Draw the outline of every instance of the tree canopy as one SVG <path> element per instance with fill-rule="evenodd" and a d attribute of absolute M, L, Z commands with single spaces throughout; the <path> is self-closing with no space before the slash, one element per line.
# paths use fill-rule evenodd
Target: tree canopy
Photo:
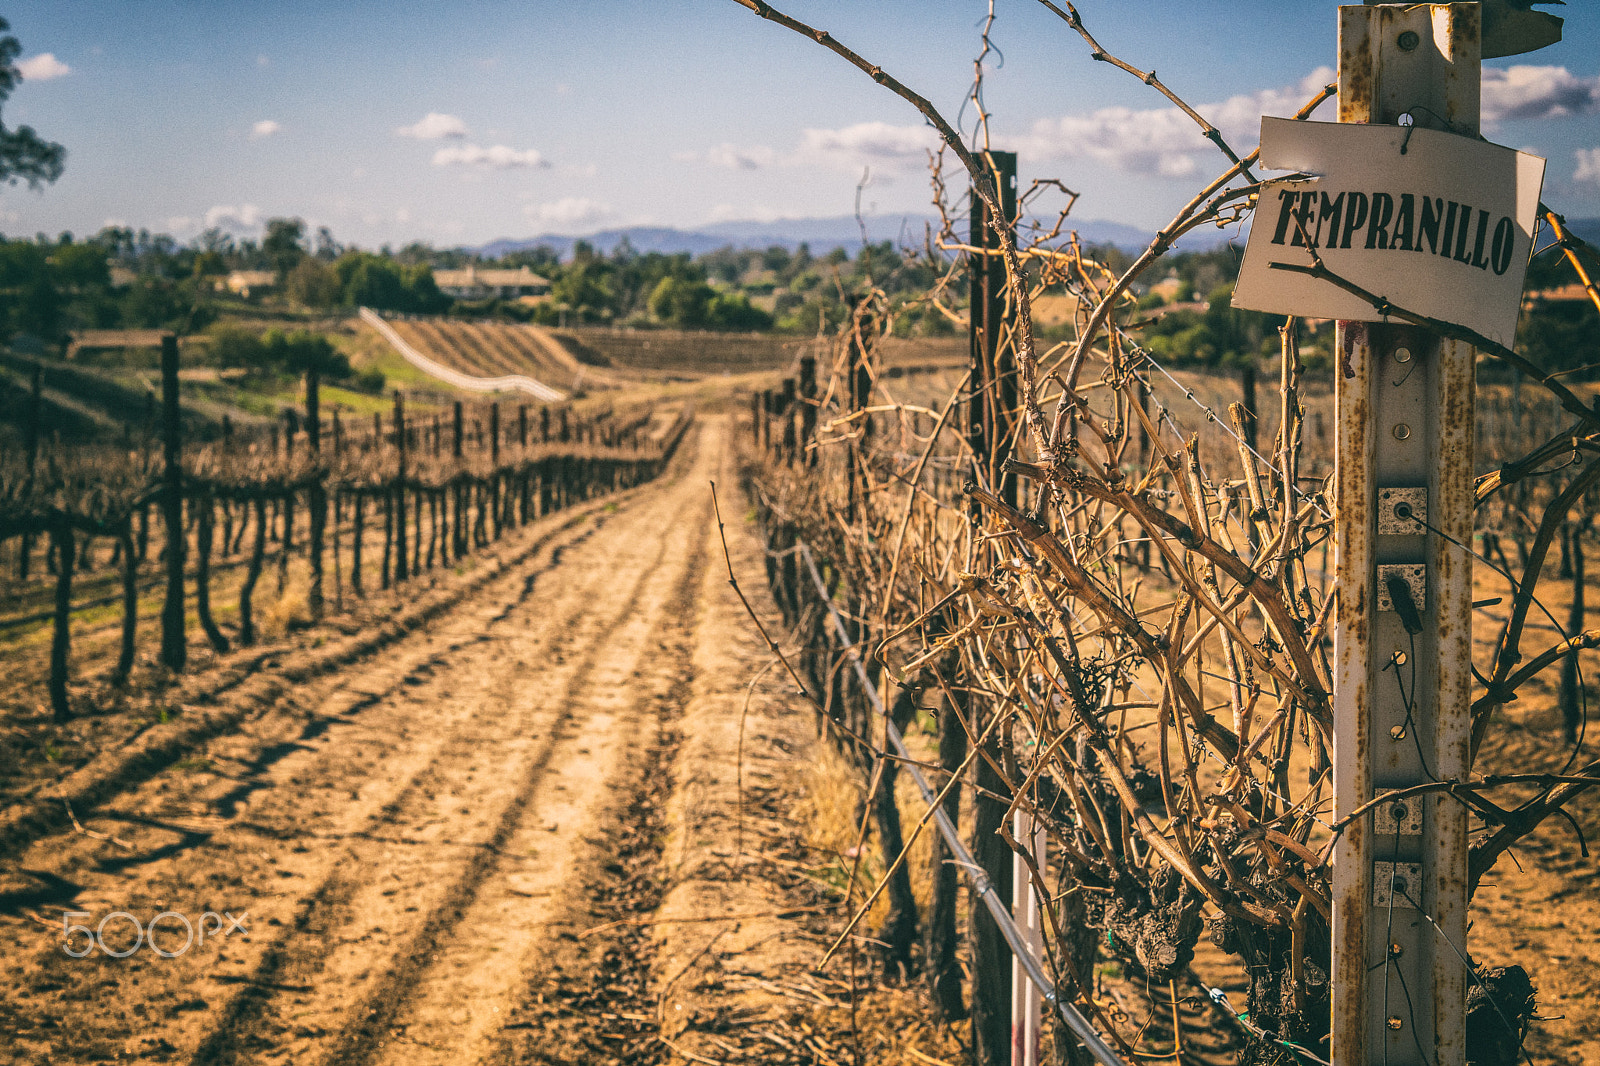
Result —
<path fill-rule="evenodd" d="M 13 185 L 24 180 L 32 188 L 56 181 L 64 170 L 66 152 L 64 146 L 41 138 L 32 127 L 25 125 L 10 130 L 0 121 L 0 178 Z M 21 45 L 17 38 L 9 34 L 9 22 L 0 17 L 0 57 L 0 102 L 6 101 L 24 77 L 15 64 L 21 53 Z"/>

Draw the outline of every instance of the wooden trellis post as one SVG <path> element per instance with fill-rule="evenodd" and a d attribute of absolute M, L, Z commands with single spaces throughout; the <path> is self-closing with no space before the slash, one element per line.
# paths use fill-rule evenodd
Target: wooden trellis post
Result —
<path fill-rule="evenodd" d="M 166 540 L 166 590 L 162 613 L 162 643 L 161 660 L 171 671 L 182 671 L 186 664 L 186 648 L 184 592 L 184 566 L 186 555 L 186 542 L 183 519 L 181 456 L 181 416 L 178 381 L 179 359 L 176 335 L 166 334 L 162 336 L 161 357 L 163 442 L 164 468 L 162 502 Z"/>
<path fill-rule="evenodd" d="M 998 253 L 1000 247 L 999 228 L 1004 227 L 1014 239 L 1017 208 L 1017 155 L 1011 152 L 987 151 L 984 155 L 997 189 L 1003 220 L 991 219 L 985 202 L 975 194 L 971 198 L 970 243 L 993 254 L 973 255 L 970 269 L 970 353 L 972 401 L 969 406 L 969 440 L 982 470 L 981 484 L 995 491 L 1008 505 L 1016 506 L 1015 477 L 1001 474 L 1019 403 L 1014 350 L 1011 346 L 1015 312 L 1008 298 L 1005 266 Z"/>
<path fill-rule="evenodd" d="M 403 394 L 397 389 L 394 393 L 393 419 L 397 453 L 396 464 L 396 482 L 393 494 L 395 555 L 393 573 L 396 584 L 406 581 L 408 577 L 406 522 L 407 433 L 405 418 Z"/>
<path fill-rule="evenodd" d="M 1014 351 L 1011 346 L 1015 311 L 1007 297 L 1005 265 L 998 254 L 972 255 L 970 267 L 970 391 L 968 438 L 978 469 L 978 481 L 1015 506 L 1016 478 L 1001 473 L 1012 439 L 1018 399 Z M 982 904 L 974 903 L 969 926 L 973 954 L 971 1006 L 976 1057 L 981 1064 L 1021 1063 L 1032 1038 L 1026 1027 L 1028 992 L 1015 990 L 1013 974 L 1017 963 L 996 922 Z M 990 756 L 976 763 L 975 780 L 973 855 L 1002 898 L 1017 902 L 1014 855 L 998 833 L 1006 815 L 1008 786 L 994 767 L 1001 759 L 998 739 L 986 743 Z M 973 194 L 970 239 L 974 247 L 998 252 L 1002 226 L 1014 236 L 1017 199 L 1016 153 L 991 151 L 983 155 L 995 182 L 1003 219 L 992 218 L 983 200 Z M 975 736 L 983 733 L 983 716 L 997 712 L 980 699 L 971 701 L 969 727 Z"/>

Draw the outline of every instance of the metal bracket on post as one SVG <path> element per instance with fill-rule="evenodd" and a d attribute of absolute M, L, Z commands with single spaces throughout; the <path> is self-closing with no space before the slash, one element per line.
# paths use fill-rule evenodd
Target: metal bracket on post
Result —
<path fill-rule="evenodd" d="M 1469 735 L 1471 558 L 1457 546 L 1472 538 L 1474 353 L 1470 348 L 1412 326 L 1342 322 L 1335 341 L 1344 370 L 1336 375 L 1337 464 L 1335 569 L 1340 590 L 1334 632 L 1335 817 L 1355 810 L 1385 792 L 1465 774 Z M 1336 842 L 1333 867 L 1332 1061 L 1341 1066 L 1462 1066 L 1465 1060 L 1466 953 L 1466 852 L 1465 812 L 1452 800 L 1419 795 L 1376 807 Z M 1478 129 L 1481 65 L 1478 3 L 1346 6 L 1340 8 L 1339 121 L 1397 125 L 1404 114 L 1418 125 L 1471 136 Z"/>
<path fill-rule="evenodd" d="M 1426 525 L 1428 519 L 1427 488 L 1423 487 L 1398 487 L 1382 488 L 1378 490 L 1377 534 L 1382 535 L 1422 535 L 1427 532 Z"/>
<path fill-rule="evenodd" d="M 1426 578 L 1427 568 L 1425 564 L 1378 564 L 1377 569 L 1377 598 L 1376 609 L 1380 612 L 1400 612 L 1388 585 L 1392 581 L 1399 580 L 1410 594 L 1412 608 L 1420 615 L 1426 608 L 1427 601 L 1426 588 Z"/>

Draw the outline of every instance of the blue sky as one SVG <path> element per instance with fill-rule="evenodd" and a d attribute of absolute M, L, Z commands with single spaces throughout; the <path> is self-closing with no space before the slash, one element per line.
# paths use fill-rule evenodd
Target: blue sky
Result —
<path fill-rule="evenodd" d="M 252 236 L 266 217 L 295 214 L 365 248 L 419 239 L 443 246 L 632 224 L 692 226 L 712 221 L 848 215 L 864 167 L 873 169 L 864 205 L 878 216 L 929 210 L 923 148 L 933 140 L 912 109 L 818 46 L 723 0 L 19 0 L 2 11 L 22 43 L 25 80 L 2 111 L 7 126 L 29 124 L 69 149 L 66 176 L 42 191 L 0 188 L 0 232 L 88 234 L 111 222 L 192 238 L 209 224 Z M 1082 194 L 1075 215 L 1156 228 L 1220 167 L 1220 156 L 1144 84 L 1091 58 L 1079 36 L 1033 0 L 999 0 L 986 91 L 993 147 L 1019 150 L 1024 179 L 1053 176 Z M 1106 49 L 1149 69 L 1210 117 L 1241 151 L 1253 146 L 1260 113 L 1292 111 L 1335 61 L 1336 4 L 1309 0 L 1082 0 L 1077 8 Z M 1571 4 L 1561 45 L 1486 64 L 1485 129 L 1491 139 L 1549 157 L 1545 200 L 1574 217 L 1600 216 L 1600 11 Z M 782 9 L 826 29 L 930 98 L 953 121 L 971 81 L 984 0 L 785 0 Z"/>

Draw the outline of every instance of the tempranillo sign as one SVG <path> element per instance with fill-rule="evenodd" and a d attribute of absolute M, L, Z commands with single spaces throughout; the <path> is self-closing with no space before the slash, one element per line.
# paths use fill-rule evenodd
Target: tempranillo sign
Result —
<path fill-rule="evenodd" d="M 1301 171 L 1301 175 L 1263 185 L 1232 304 L 1239 307 L 1276 313 L 1349 320 L 1383 321 L 1382 308 L 1328 280 L 1284 268 L 1311 268 L 1319 256 L 1326 270 L 1395 307 L 1467 328 L 1508 347 L 1513 341 L 1544 172 L 1544 159 L 1465 137 L 1415 127 L 1307 122 L 1267 118 L 1262 125 L 1262 164 L 1265 168 Z"/>

